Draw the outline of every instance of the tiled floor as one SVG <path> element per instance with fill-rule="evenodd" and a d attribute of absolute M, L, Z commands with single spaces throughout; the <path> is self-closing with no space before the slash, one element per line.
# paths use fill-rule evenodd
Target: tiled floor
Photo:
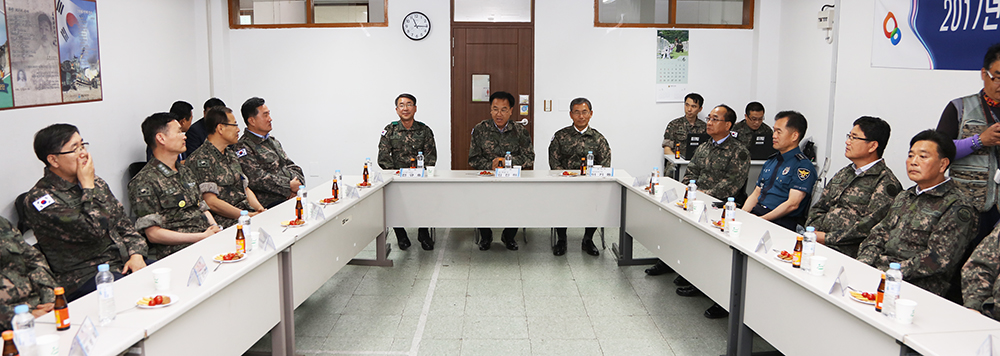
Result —
<path fill-rule="evenodd" d="M 399 251 L 391 235 L 393 268 L 346 266 L 295 311 L 296 348 L 300 355 L 362 354 L 395 355 L 718 355 L 725 353 L 728 319 L 708 320 L 701 313 L 713 303 L 706 297 L 685 298 L 675 295 L 674 274 L 650 277 L 642 271 L 649 266 L 618 267 L 610 253 L 610 243 L 617 240 L 617 231 L 608 230 L 607 247 L 598 258 L 586 255 L 579 249 L 583 229 L 570 229 L 568 254 L 558 257 L 551 254 L 549 229 L 527 229 L 528 244 L 518 234 L 519 251 L 506 251 L 497 236 L 491 251 L 480 251 L 473 244 L 473 229 L 438 229 L 436 250 L 423 252 L 416 240 L 416 230 L 409 233 L 414 245 L 407 251 Z M 265 336 L 251 350 L 270 351 L 270 336 Z M 759 339 L 755 341 L 755 350 L 774 350 Z M 373 257 L 373 245 L 359 257 Z M 649 255 L 639 245 L 636 256 Z"/>

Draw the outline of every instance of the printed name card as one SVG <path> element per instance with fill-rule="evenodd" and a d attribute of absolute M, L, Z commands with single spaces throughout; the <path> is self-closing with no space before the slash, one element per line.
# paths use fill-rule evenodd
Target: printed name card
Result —
<path fill-rule="evenodd" d="M 98 336 L 98 332 L 93 322 L 88 316 L 84 318 L 79 329 L 74 337 L 69 353 L 71 355 L 89 356 Z"/>
<path fill-rule="evenodd" d="M 644 179 L 640 177 L 635 177 L 632 186 L 635 187 L 642 187 L 648 184 L 648 179 Z"/>
<path fill-rule="evenodd" d="M 521 171 L 521 166 L 517 166 L 512 168 L 497 168 L 495 171 L 495 177 L 500 178 L 515 178 L 520 177 Z"/>
<path fill-rule="evenodd" d="M 590 176 L 594 177 L 605 178 L 609 178 L 614 176 L 614 171 L 613 167 L 600 167 L 594 166 L 590 171 Z"/>
<path fill-rule="evenodd" d="M 199 256 L 198 260 L 196 262 L 192 268 L 188 278 L 187 286 L 191 286 L 194 281 L 199 287 L 204 283 L 208 270 L 207 266 L 203 257 Z"/>
<path fill-rule="evenodd" d="M 758 243 L 754 251 L 764 255 L 767 255 L 771 249 L 772 242 L 769 231 L 765 231 Z"/>
<path fill-rule="evenodd" d="M 844 296 L 847 289 L 849 285 L 845 271 L 845 267 L 841 266 L 829 290 L 828 294 L 833 294 L 838 291 L 840 296 Z"/>
<path fill-rule="evenodd" d="M 343 194 L 344 198 L 360 198 L 359 192 L 358 190 L 355 186 L 351 185 L 345 185 L 344 187 Z"/>
<path fill-rule="evenodd" d="M 399 171 L 399 178 L 420 178 L 425 177 L 425 172 L 424 168 L 401 168 Z"/>
<path fill-rule="evenodd" d="M 976 356 L 990 356 L 997 355 L 999 354 L 994 352 L 994 344 L 993 340 L 995 336 L 991 335 L 987 336 L 987 337 L 977 350 Z"/>
<path fill-rule="evenodd" d="M 275 244 L 273 239 L 269 233 L 262 228 L 259 228 L 260 238 L 259 237 L 258 245 L 263 247 L 263 251 L 268 251 L 268 249 L 272 250 L 276 250 Z"/>
<path fill-rule="evenodd" d="M 670 203 L 675 201 L 678 199 L 678 195 L 675 188 L 671 188 L 663 193 L 663 194 L 660 201 L 662 203 Z"/>
<path fill-rule="evenodd" d="M 317 222 L 325 220 L 325 214 L 321 206 L 320 206 L 314 202 L 309 202 L 310 211 L 309 220 L 312 221 Z"/>

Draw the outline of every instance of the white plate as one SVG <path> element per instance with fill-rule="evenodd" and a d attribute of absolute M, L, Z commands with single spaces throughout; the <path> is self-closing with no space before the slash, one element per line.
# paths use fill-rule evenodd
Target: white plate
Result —
<path fill-rule="evenodd" d="M 858 298 L 848 292 L 848 294 L 849 298 L 857 302 L 864 304 L 871 305 L 875 305 L 875 301 L 870 301 L 866 299 L 864 299 Z"/>
<path fill-rule="evenodd" d="M 240 262 L 246 259 L 247 255 L 246 254 L 241 258 L 227 261 L 222 259 L 222 257 L 226 254 L 220 254 L 213 257 L 213 261 L 220 263 L 233 263 Z"/>
<path fill-rule="evenodd" d="M 341 199 L 339 199 L 336 201 L 331 203 L 323 202 L 323 200 L 318 201 L 317 203 L 321 205 L 327 206 L 328 205 L 338 204 L 339 203 Z"/>
<path fill-rule="evenodd" d="M 303 227 L 307 225 L 308 225 L 308 221 L 303 223 L 304 224 L 296 225 L 288 225 L 289 221 L 284 221 L 280 223 L 281 228 L 282 227 L 291 228 L 296 228 Z"/>
<path fill-rule="evenodd" d="M 167 294 L 157 294 L 162 296 L 169 297 L 171 301 L 170 303 L 151 306 L 139 304 L 142 299 L 136 300 L 136 307 L 142 309 L 156 309 L 166 307 L 174 304 L 177 302 L 177 298 L 175 295 Z M 145 297 L 154 298 L 156 294 L 152 295 L 144 296 Z"/>
<path fill-rule="evenodd" d="M 580 173 L 576 172 L 570 172 L 572 174 L 564 174 L 560 173 L 555 176 L 562 177 L 578 177 L 582 176 Z M 570 171 L 563 171 L 565 172 L 569 172 Z"/>
<path fill-rule="evenodd" d="M 785 260 L 778 257 L 780 253 L 780 252 L 774 256 L 775 259 L 782 262 L 788 263 L 792 263 L 793 262 L 793 258 L 792 260 Z"/>

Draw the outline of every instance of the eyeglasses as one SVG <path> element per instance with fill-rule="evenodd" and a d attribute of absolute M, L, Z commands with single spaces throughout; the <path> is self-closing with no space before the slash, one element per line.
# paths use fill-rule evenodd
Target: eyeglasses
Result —
<path fill-rule="evenodd" d="M 409 103 L 401 103 L 403 104 L 398 104 L 397 106 L 399 109 L 403 109 L 411 107 L 415 107 L 415 104 Z"/>
<path fill-rule="evenodd" d="M 501 113 L 506 114 L 510 112 L 510 109 L 508 108 L 501 108 L 499 109 L 495 108 L 491 108 L 491 110 L 490 112 L 494 114 L 498 112 Z"/>
<path fill-rule="evenodd" d="M 68 154 L 79 153 L 86 150 L 89 145 L 89 143 L 87 142 L 83 142 L 77 146 L 69 151 L 52 153 L 54 155 L 59 155 Z"/>
<path fill-rule="evenodd" d="M 232 123 L 219 123 L 222 125 L 237 127 L 238 127 L 238 124 Z"/>
<path fill-rule="evenodd" d="M 986 72 L 993 84 L 1000 84 L 1000 75 L 996 76 L 994 76 L 991 72 L 987 71 Z"/>
<path fill-rule="evenodd" d="M 845 136 L 847 140 L 852 142 L 857 140 L 866 141 L 874 141 L 872 140 L 867 138 L 859 137 L 853 135 L 849 133 Z"/>

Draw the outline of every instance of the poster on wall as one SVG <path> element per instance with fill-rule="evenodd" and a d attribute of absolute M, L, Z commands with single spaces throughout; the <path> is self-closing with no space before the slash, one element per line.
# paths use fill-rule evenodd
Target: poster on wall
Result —
<path fill-rule="evenodd" d="M 56 28 L 54 20 L 54 7 L 51 2 L 28 0 L 6 0 L 7 33 L 10 46 L 11 71 L 16 74 L 13 97 L 15 106 L 25 106 L 58 103 L 62 100 L 59 83 L 58 42 L 56 38 Z"/>
<path fill-rule="evenodd" d="M 878 67 L 947 70 L 981 70 L 983 55 L 989 46 L 1000 41 L 1000 1 L 990 0 L 876 0 L 872 37 L 871 67 Z"/>
<path fill-rule="evenodd" d="M 0 8 L 0 42 L 0 69 L 0 109 L 12 107 L 13 105 L 12 90 L 11 86 L 12 80 L 8 51 L 9 45 L 7 41 L 6 20 L 5 9 Z"/>
<path fill-rule="evenodd" d="M 64 102 L 99 100 L 102 96 L 100 63 L 96 5 L 96 1 L 80 0 L 56 0 L 56 16 L 58 20 L 59 53 L 61 74 L 60 83 Z"/>
<path fill-rule="evenodd" d="M 683 98 L 687 93 L 689 58 L 688 53 L 689 39 L 689 30 L 657 30 L 656 35 L 657 45 L 656 58 L 656 102 L 683 102 Z"/>

